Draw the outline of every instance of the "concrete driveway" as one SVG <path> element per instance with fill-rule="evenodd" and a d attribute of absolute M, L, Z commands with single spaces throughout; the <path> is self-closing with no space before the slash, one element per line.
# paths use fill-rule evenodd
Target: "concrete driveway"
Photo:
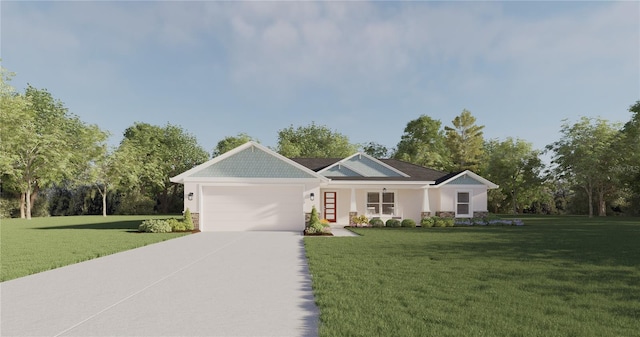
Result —
<path fill-rule="evenodd" d="M 317 336 L 318 311 L 315 307 L 301 234 L 289 232 L 218 232 L 195 234 L 22 278 L 0 283 L 0 332 L 2 336 Z"/>

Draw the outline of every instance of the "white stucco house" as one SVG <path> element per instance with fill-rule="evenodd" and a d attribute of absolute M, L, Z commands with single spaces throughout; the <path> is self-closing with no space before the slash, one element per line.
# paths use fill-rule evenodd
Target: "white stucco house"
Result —
<path fill-rule="evenodd" d="M 191 211 L 196 226 L 202 231 L 226 231 L 271 230 L 303 231 L 306 216 L 314 205 L 322 217 L 338 225 L 349 225 L 352 216 L 363 214 L 385 220 L 391 218 L 410 218 L 418 221 L 425 216 L 473 217 L 487 214 L 487 190 L 499 186 L 470 171 L 447 173 L 392 159 L 377 159 L 362 153 L 357 153 L 346 158 L 287 158 L 266 147 L 254 142 L 246 143 L 170 179 L 174 183 L 184 184 L 184 206 Z"/>

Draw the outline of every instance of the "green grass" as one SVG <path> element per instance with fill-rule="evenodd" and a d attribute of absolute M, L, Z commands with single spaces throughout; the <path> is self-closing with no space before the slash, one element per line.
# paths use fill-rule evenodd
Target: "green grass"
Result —
<path fill-rule="evenodd" d="M 486 227 L 355 229 L 363 237 L 305 238 L 305 242 L 316 300 L 321 312 L 320 336 L 636 336 L 640 336 L 640 218 L 524 217 L 526 227 Z"/>
<path fill-rule="evenodd" d="M 4 281 L 67 265 L 162 241 L 184 235 L 184 233 L 169 233 L 165 234 L 137 233 L 137 228 L 144 219 L 155 218 L 167 218 L 160 216 L 75 216 L 71 217 L 57 217 L 35 218 L 31 220 L 19 219 L 0 219 L 0 281 Z"/>

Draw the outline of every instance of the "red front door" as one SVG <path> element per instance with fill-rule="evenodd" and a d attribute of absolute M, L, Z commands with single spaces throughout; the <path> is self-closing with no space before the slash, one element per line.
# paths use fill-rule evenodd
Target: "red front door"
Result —
<path fill-rule="evenodd" d="M 324 192 L 324 218 L 330 222 L 336 222 L 336 211 L 337 193 L 335 192 Z"/>

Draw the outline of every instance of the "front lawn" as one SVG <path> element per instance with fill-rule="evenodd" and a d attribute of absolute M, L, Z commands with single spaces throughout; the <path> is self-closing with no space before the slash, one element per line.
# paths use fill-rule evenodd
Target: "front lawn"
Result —
<path fill-rule="evenodd" d="M 355 229 L 363 237 L 304 238 L 316 300 L 321 312 L 320 336 L 627 336 L 640 336 L 640 218 L 524 217 L 524 227 L 374 228 Z"/>
<path fill-rule="evenodd" d="M 158 216 L 74 216 L 70 217 L 57 217 L 35 218 L 31 220 L 19 219 L 0 219 L 0 281 L 4 281 L 67 265 L 162 241 L 184 235 L 184 233 L 171 233 L 163 234 L 137 233 L 138 226 L 144 219 L 155 218 L 167 218 Z"/>

